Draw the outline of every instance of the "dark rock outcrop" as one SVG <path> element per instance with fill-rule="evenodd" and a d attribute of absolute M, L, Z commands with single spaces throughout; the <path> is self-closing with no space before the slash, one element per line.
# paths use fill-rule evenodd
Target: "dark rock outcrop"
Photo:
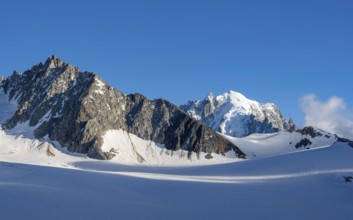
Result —
<path fill-rule="evenodd" d="M 80 72 L 79 69 L 63 62 L 54 55 L 43 64 L 41 62 L 22 74 L 14 72 L 12 76 L 2 80 L 2 87 L 9 98 L 17 100 L 19 107 L 14 116 L 7 120 L 3 127 L 11 129 L 20 123 L 27 123 L 34 128 L 35 138 L 42 138 L 46 136 L 59 143 L 73 152 L 86 153 L 91 157 L 99 159 L 111 159 L 111 153 L 101 151 L 102 137 L 109 129 L 122 129 L 141 138 L 163 144 L 167 149 L 176 150 L 181 149 L 197 153 L 201 152 L 223 154 L 232 150 L 238 158 L 245 158 L 245 154 L 237 147 L 217 133 L 202 124 L 185 113 L 176 106 L 165 100 L 159 99 L 151 101 L 139 94 L 126 95 L 111 87 L 95 74 L 88 72 Z"/>
<path fill-rule="evenodd" d="M 309 126 L 308 127 L 304 127 L 304 128 L 299 130 L 302 135 L 308 135 L 313 138 L 317 137 L 318 136 L 323 136 L 322 132 L 321 132 L 317 129 L 313 128 L 315 127 Z"/>
<path fill-rule="evenodd" d="M 344 176 L 344 179 L 346 183 L 352 183 L 353 181 L 353 177 L 351 176 Z"/>
<path fill-rule="evenodd" d="M 304 138 L 294 146 L 296 147 L 294 148 L 298 148 L 296 149 L 306 147 L 311 145 L 312 143 L 309 139 L 305 138 Z"/>
<path fill-rule="evenodd" d="M 284 128 L 290 132 L 294 132 L 298 130 L 298 128 L 296 124 L 294 122 L 292 118 L 290 118 L 288 122 L 288 123 Z"/>

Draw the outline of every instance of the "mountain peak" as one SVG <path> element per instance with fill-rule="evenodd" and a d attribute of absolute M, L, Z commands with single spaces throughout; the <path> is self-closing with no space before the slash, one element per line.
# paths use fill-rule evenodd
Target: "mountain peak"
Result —
<path fill-rule="evenodd" d="M 226 93 L 222 95 L 219 96 L 228 96 L 228 98 L 232 101 L 236 101 L 240 102 L 243 101 L 247 101 L 245 102 L 251 101 L 251 100 L 244 96 L 242 93 L 231 90 Z"/>
<path fill-rule="evenodd" d="M 44 65 L 50 68 L 50 69 L 60 67 L 64 65 L 65 63 L 59 58 L 55 55 L 51 55 L 53 56 L 47 58 L 47 60 L 46 60 Z"/>
<path fill-rule="evenodd" d="M 241 96 L 246 97 L 241 93 L 233 90 L 229 90 L 227 93 L 230 95 Z"/>
<path fill-rule="evenodd" d="M 188 102 L 188 104 L 180 106 L 181 109 L 197 120 L 201 121 L 204 124 L 217 131 L 227 135 L 241 137 L 249 135 L 253 133 L 271 133 L 283 130 L 288 130 L 288 124 L 281 112 L 274 103 L 267 103 L 263 104 L 247 98 L 241 93 L 231 90 L 215 97 L 209 95 L 202 101 Z M 293 130 L 295 125 L 292 120 L 291 123 Z"/>

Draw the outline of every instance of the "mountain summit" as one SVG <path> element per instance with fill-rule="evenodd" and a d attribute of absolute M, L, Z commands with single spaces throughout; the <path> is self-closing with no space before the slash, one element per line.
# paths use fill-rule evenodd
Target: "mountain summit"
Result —
<path fill-rule="evenodd" d="M 282 114 L 276 105 L 272 103 L 265 103 L 263 104 L 247 98 L 242 94 L 234 91 L 229 91 L 229 92 L 216 96 L 210 94 L 202 101 L 191 101 L 184 105 L 180 106 L 181 109 L 197 120 L 208 126 L 214 130 L 229 136 L 242 137 L 255 133 L 271 133 L 286 130 L 295 131 L 297 128 L 292 119 L 287 122 Z"/>
<path fill-rule="evenodd" d="M 119 153 L 119 148 L 127 146 L 118 146 L 119 142 L 110 150 L 102 147 L 105 143 L 104 136 L 112 130 L 117 130 L 125 132 L 132 148 L 136 147 L 129 133 L 134 135 L 141 139 L 157 143 L 169 150 L 185 150 L 190 154 L 199 152 L 222 154 L 233 151 L 235 157 L 244 158 L 245 154 L 237 147 L 229 141 L 206 126 L 202 124 L 185 113 L 176 106 L 163 99 L 149 100 L 140 94 L 126 95 L 112 87 L 94 73 L 88 72 L 82 72 L 77 68 L 62 61 L 57 56 L 52 56 L 43 63 L 38 64 L 21 74 L 15 72 L 8 78 L 0 80 L 0 94 L 7 96 L 9 101 L 16 102 L 17 106 L 12 116 L 8 118 L 2 126 L 8 130 L 25 126 L 33 130 L 34 136 L 39 139 L 47 139 L 51 141 L 55 141 L 72 152 L 86 153 L 90 157 L 100 159 L 111 159 Z M 137 152 L 133 152 L 141 163 L 145 158 Z"/>

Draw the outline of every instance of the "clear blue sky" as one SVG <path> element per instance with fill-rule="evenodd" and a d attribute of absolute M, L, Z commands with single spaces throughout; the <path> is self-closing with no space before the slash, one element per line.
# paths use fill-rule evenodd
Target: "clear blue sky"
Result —
<path fill-rule="evenodd" d="M 278 105 L 287 118 L 293 117 L 300 125 L 303 121 L 303 114 L 300 109 L 299 98 L 309 93 L 315 93 L 319 99 L 325 100 L 334 95 L 341 97 L 352 107 L 353 103 L 353 0 L 314 0 L 245 1 L 199 0 L 123 1 L 82 1 L 68 0 L 54 1 L 0 0 L 0 74 L 7 76 L 11 74 L 14 69 L 23 71 L 53 54 L 83 70 L 92 71 L 98 74 L 116 88 L 125 93 L 139 92 L 150 98 L 162 97 L 179 105 L 189 100 L 204 98 L 210 91 L 219 94 L 231 90 L 239 91 L 248 97 L 263 102 L 273 102 Z"/>

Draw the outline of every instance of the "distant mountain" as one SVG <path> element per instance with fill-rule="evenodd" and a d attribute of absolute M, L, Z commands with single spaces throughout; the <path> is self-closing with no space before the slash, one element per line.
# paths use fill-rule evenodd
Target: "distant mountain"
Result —
<path fill-rule="evenodd" d="M 345 142 L 349 144 L 347 145 L 353 146 L 349 140 L 341 139 L 336 135 L 332 134 L 311 126 L 291 132 L 287 131 L 282 131 L 270 134 L 253 134 L 246 137 L 239 138 L 223 135 L 228 139 L 238 146 L 241 150 L 245 152 L 248 158 L 255 157 L 265 157 L 278 155 L 301 151 L 305 150 L 318 148 L 331 146 L 337 142 Z"/>
<path fill-rule="evenodd" d="M 149 100 L 140 94 L 126 95 L 110 86 L 94 73 L 88 72 L 82 72 L 77 68 L 65 63 L 54 55 L 42 63 L 35 65 L 29 70 L 21 74 L 14 72 L 12 76 L 0 79 L 0 93 L 7 97 L 8 103 L 14 111 L 11 115 L 6 109 L 2 110 L 8 118 L 3 119 L 3 127 L 8 130 L 17 129 L 25 131 L 21 128 L 32 129 L 35 138 L 55 141 L 72 152 L 87 153 L 91 158 L 106 159 L 111 159 L 119 153 L 119 142 L 110 149 L 102 148 L 105 143 L 105 135 L 111 131 L 122 131 L 126 133 L 125 137 L 131 142 L 129 146 L 136 146 L 128 134 L 132 134 L 141 139 L 152 141 L 170 150 L 184 150 L 190 153 L 194 152 L 199 154 L 200 152 L 222 154 L 229 152 L 234 152 L 234 157 L 245 158 L 245 154 L 236 146 L 216 132 L 191 117 L 174 105 L 164 99 Z M 145 159 L 135 151 L 135 155 L 142 163 Z"/>
<path fill-rule="evenodd" d="M 253 100 L 250 100 L 240 93 L 232 91 L 218 96 L 211 94 L 201 101 L 191 101 L 184 105 L 180 106 L 180 108 L 194 118 L 216 131 L 229 136 L 238 137 L 242 137 L 257 133 L 272 133 L 280 131 L 293 131 L 297 130 L 297 127 L 291 118 L 288 123 L 276 105 L 272 103 L 265 103 L 263 104 Z"/>

